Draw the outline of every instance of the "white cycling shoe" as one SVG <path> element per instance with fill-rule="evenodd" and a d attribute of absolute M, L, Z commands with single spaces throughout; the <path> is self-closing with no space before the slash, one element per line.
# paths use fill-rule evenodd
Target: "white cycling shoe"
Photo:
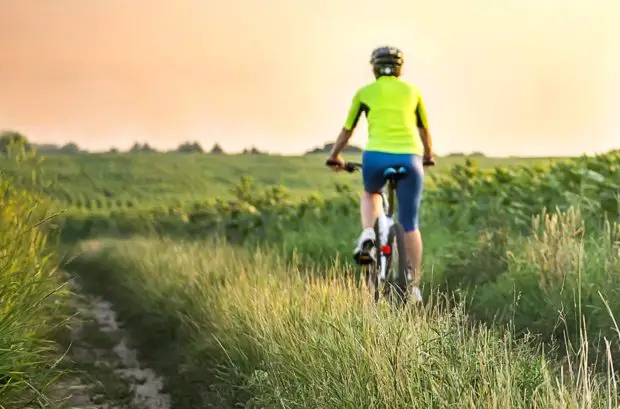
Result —
<path fill-rule="evenodd" d="M 411 299 L 418 303 L 422 303 L 423 300 L 421 292 L 417 287 L 413 286 L 412 285 L 409 289 L 409 294 L 410 292 Z"/>
<path fill-rule="evenodd" d="M 408 287 L 410 297 L 416 302 L 421 303 L 422 303 L 423 300 L 421 292 L 418 287 L 415 286 L 411 284 Z M 409 267 L 408 270 L 408 281 L 411 283 L 413 279 L 413 276 L 411 272 L 411 267 Z"/>
<path fill-rule="evenodd" d="M 359 264 L 370 264 L 376 260 L 375 253 L 375 246 L 374 246 L 376 238 L 375 232 L 373 228 L 365 228 L 362 232 L 358 240 L 355 248 L 353 254 L 355 261 Z"/>

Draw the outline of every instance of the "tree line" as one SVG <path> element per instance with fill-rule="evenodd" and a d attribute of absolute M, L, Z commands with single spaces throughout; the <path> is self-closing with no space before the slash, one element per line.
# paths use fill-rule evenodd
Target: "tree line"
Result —
<path fill-rule="evenodd" d="M 23 134 L 15 131 L 4 131 L 0 130 L 0 154 L 7 152 L 9 146 L 14 143 L 24 146 L 27 151 L 35 151 L 41 153 L 64 153 L 69 154 L 90 153 L 88 150 L 80 148 L 76 143 L 71 142 L 64 145 L 48 144 L 38 144 L 30 142 Z M 219 143 L 215 143 L 208 152 L 196 141 L 187 141 L 180 144 L 177 148 L 170 150 L 158 150 L 146 142 L 142 143 L 136 142 L 126 151 L 122 151 L 116 148 L 109 149 L 106 153 L 128 153 L 132 154 L 149 153 L 201 153 L 219 155 L 226 155 L 226 153 Z M 306 155 L 327 153 L 331 151 L 334 143 L 326 143 L 321 147 L 316 147 L 306 152 Z M 250 148 L 243 149 L 242 155 L 267 155 L 268 153 L 261 151 L 254 146 Z M 474 152 L 469 154 L 463 153 L 452 153 L 445 156 L 449 157 L 454 156 L 483 157 L 486 155 L 481 152 Z M 347 153 L 361 153 L 362 149 L 356 146 L 348 145 L 343 152 Z"/>
<path fill-rule="evenodd" d="M 37 144 L 30 141 L 21 133 L 14 131 L 0 131 L 0 153 L 7 153 L 12 144 L 23 146 L 26 151 L 34 151 L 42 153 L 66 153 L 70 154 L 89 153 L 89 151 L 81 148 L 75 143 L 71 142 L 64 145 L 50 144 Z M 175 149 L 165 151 L 156 149 L 149 144 L 136 142 L 126 151 L 122 151 L 116 148 L 112 148 L 106 153 L 130 153 L 134 154 L 141 153 L 192 153 L 227 154 L 218 142 L 214 144 L 211 149 L 207 151 L 196 141 L 187 141 L 182 143 Z M 244 149 L 243 154 L 254 155 L 266 154 L 255 147 L 248 149 Z"/>

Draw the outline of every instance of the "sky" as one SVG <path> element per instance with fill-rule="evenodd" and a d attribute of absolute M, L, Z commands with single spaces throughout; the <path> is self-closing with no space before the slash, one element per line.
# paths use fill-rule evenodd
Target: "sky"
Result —
<path fill-rule="evenodd" d="M 252 146 L 274 153 L 294 154 L 334 141 L 342 127 L 353 94 L 360 87 L 374 80 L 368 61 L 373 47 L 388 44 L 400 47 L 406 55 L 402 78 L 419 87 L 425 100 L 437 153 L 482 151 L 490 155 L 576 155 L 620 148 L 620 17 L 620 0 L 228 0 L 0 0 L 0 129 L 17 129 L 35 142 L 63 144 L 72 141 L 90 150 L 127 149 L 137 140 L 168 150 L 187 140 L 197 140 L 207 149 L 217 142 L 227 151 L 239 151 Z M 360 146 L 366 144 L 366 122 L 361 120 L 350 143 Z"/>

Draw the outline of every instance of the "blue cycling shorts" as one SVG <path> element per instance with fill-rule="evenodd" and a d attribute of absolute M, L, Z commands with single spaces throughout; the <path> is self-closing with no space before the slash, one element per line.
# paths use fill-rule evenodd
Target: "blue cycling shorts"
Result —
<path fill-rule="evenodd" d="M 398 219 L 406 232 L 411 232 L 418 229 L 418 220 L 423 188 L 424 171 L 422 158 L 414 154 L 398 154 L 373 151 L 364 151 L 362 158 L 362 173 L 364 188 L 367 193 L 379 193 L 386 182 L 383 175 L 384 171 L 390 167 L 405 167 L 407 170 L 407 175 L 398 181 L 397 192 L 398 205 L 397 203 Z"/>

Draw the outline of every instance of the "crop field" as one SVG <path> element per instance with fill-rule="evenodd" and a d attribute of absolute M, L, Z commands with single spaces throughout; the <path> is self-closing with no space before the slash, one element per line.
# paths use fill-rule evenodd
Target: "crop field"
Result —
<path fill-rule="evenodd" d="M 374 305 L 363 291 L 352 286 L 352 248 L 359 231 L 359 175 L 333 174 L 323 168 L 323 157 L 113 155 L 48 156 L 41 166 L 41 179 L 58 181 L 53 187 L 37 180 L 27 183 L 26 163 L 7 162 L 7 186 L 22 193 L 3 196 L 21 198 L 19 222 L 29 226 L 27 209 L 51 196 L 56 207 L 69 207 L 36 229 L 57 249 L 71 249 L 59 263 L 84 283 L 83 291 L 111 300 L 138 348 L 140 357 L 163 376 L 174 409 L 217 408 L 604 408 L 619 406 L 617 369 L 620 362 L 620 331 L 614 318 L 620 316 L 620 151 L 592 157 L 528 160 L 448 158 L 428 175 L 420 225 L 424 240 L 423 307 L 394 311 L 386 305 Z M 16 271 L 27 271 L 20 280 L 40 280 L 40 270 L 52 268 L 33 261 L 26 255 L 48 248 L 40 242 L 36 250 L 8 239 L 30 269 L 8 264 L 4 267 L 0 295 L 14 293 Z M 118 198 L 136 201 L 134 206 L 77 207 L 75 202 Z M 61 317 L 61 293 L 36 316 Z M 30 351 L 38 351 L 46 333 L 28 332 Z M 38 387 L 51 378 L 40 366 L 21 370 L 41 374 Z M 53 276 L 35 293 L 42 297 L 59 279 Z M 40 187 L 38 196 L 18 186 Z M 34 318 L 25 313 L 14 316 L 27 323 Z M 0 317 L 0 340 L 7 333 Z M 12 396 L 21 396 L 23 389 L 15 388 Z"/>
<path fill-rule="evenodd" d="M 224 155 L 161 153 L 146 153 L 142 154 L 47 154 L 39 167 L 43 178 L 50 186 L 44 191 L 64 206 L 89 210 L 98 210 L 180 204 L 232 197 L 231 191 L 244 177 L 252 177 L 257 185 L 267 187 L 278 185 L 283 187 L 293 195 L 303 197 L 315 192 L 323 197 L 335 194 L 334 184 L 342 183 L 343 179 L 329 171 L 324 165 L 326 156 L 317 154 L 294 157 L 259 155 Z M 517 164 L 548 163 L 555 159 L 547 158 L 481 158 L 476 159 L 480 167 L 487 168 L 498 165 L 509 166 Z M 442 158 L 432 173 L 443 172 L 455 164 L 463 164 L 466 159 L 458 156 Z M 17 168 L 10 163 L 2 167 L 6 173 L 29 180 L 31 169 L 27 167 Z M 346 183 L 357 189 L 361 187 L 360 177 L 347 178 Z M 359 155 L 348 155 L 348 160 L 360 160 Z"/>

